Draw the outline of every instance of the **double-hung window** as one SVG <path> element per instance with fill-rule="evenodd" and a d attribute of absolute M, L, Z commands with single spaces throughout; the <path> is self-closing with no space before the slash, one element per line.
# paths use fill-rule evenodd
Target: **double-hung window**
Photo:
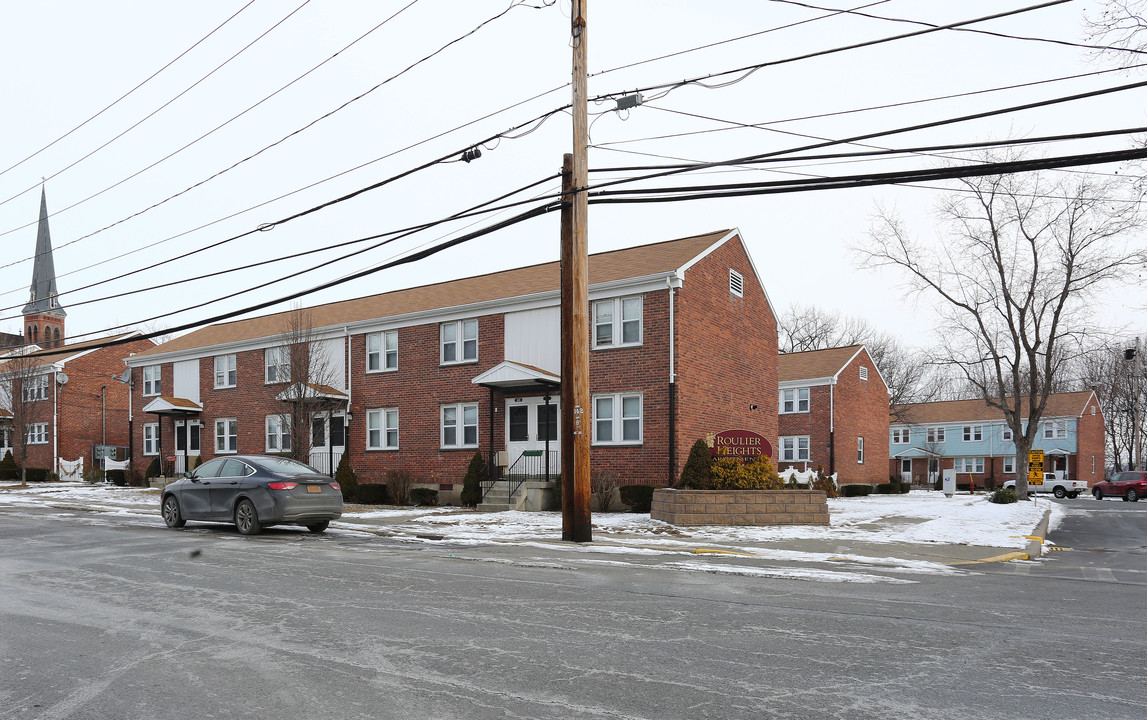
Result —
<path fill-rule="evenodd" d="M 290 420 L 289 416 L 277 414 L 266 416 L 266 452 L 289 452 L 292 447 L 291 443 Z"/>
<path fill-rule="evenodd" d="M 926 430 L 926 442 L 945 442 L 945 427 L 928 427 Z"/>
<path fill-rule="evenodd" d="M 399 410 L 395 408 L 386 408 L 367 411 L 367 450 L 388 450 L 399 449 Z"/>
<path fill-rule="evenodd" d="M 459 363 L 476 361 L 478 357 L 478 319 L 473 319 L 442 323 L 440 327 L 440 346 L 441 350 L 440 359 L 441 364 Z"/>
<path fill-rule="evenodd" d="M 982 474 L 984 471 L 984 457 L 957 457 L 954 461 L 954 468 L 957 473 L 975 473 Z"/>
<path fill-rule="evenodd" d="M 214 356 L 214 388 L 232 388 L 237 386 L 237 356 L 233 354 Z"/>
<path fill-rule="evenodd" d="M 782 414 L 795 413 L 805 413 L 809 412 L 809 403 L 810 391 L 808 387 L 780 390 L 780 411 Z"/>
<path fill-rule="evenodd" d="M 1003 427 L 1001 433 L 1001 441 L 1013 441 L 1013 430 L 1009 427 Z"/>
<path fill-rule="evenodd" d="M 48 423 L 44 422 L 42 423 L 31 423 L 26 425 L 26 441 L 28 445 L 37 444 L 48 444 Z"/>
<path fill-rule="evenodd" d="M 442 405 L 441 410 L 441 448 L 463 448 L 478 447 L 478 403 L 462 403 L 458 404 Z"/>
<path fill-rule="evenodd" d="M 892 442 L 895 444 L 905 444 L 910 442 L 910 428 L 892 428 Z"/>
<path fill-rule="evenodd" d="M 857 437 L 857 464 L 864 464 L 864 437 Z"/>
<path fill-rule="evenodd" d="M 593 323 L 594 327 L 593 346 L 599 348 L 642 344 L 642 296 L 630 296 L 597 301 L 593 302 Z"/>
<path fill-rule="evenodd" d="M 237 452 L 237 419 L 233 418 L 220 418 L 215 420 L 215 453 L 232 453 Z"/>
<path fill-rule="evenodd" d="M 1056 421 L 1048 421 L 1044 423 L 1043 430 L 1043 437 L 1046 439 L 1061 439 L 1066 438 L 1066 422 L 1061 420 Z"/>
<path fill-rule="evenodd" d="M 153 366 L 145 366 L 142 371 L 143 377 L 143 396 L 158 396 L 161 392 L 161 366 L 155 365 Z"/>
<path fill-rule="evenodd" d="M 1004 456 L 1002 464 L 1002 471 L 1005 473 L 1015 473 L 1015 456 Z"/>
<path fill-rule="evenodd" d="M 398 366 L 398 331 L 387 331 L 379 333 L 367 334 L 366 339 L 366 367 L 368 372 L 395 371 Z"/>
<path fill-rule="evenodd" d="M 265 383 L 270 384 L 290 382 L 290 349 L 286 346 L 278 346 L 265 349 Z"/>
<path fill-rule="evenodd" d="M 780 460 L 788 462 L 808 462 L 810 458 L 810 440 L 809 436 L 787 436 L 780 438 L 781 442 L 781 449 Z"/>
<path fill-rule="evenodd" d="M 982 425 L 975 425 L 973 426 L 963 426 L 962 430 L 963 434 L 963 441 L 965 442 L 982 441 Z"/>
<path fill-rule="evenodd" d="M 643 435 L 643 399 L 640 393 L 617 393 L 593 397 L 593 442 L 600 445 L 613 444 L 641 444 Z"/>
<path fill-rule="evenodd" d="M 48 399 L 49 375 L 40 375 L 38 376 L 25 378 L 22 383 L 24 401 L 36 401 Z"/>
<path fill-rule="evenodd" d="M 143 455 L 157 455 L 159 450 L 158 439 L 158 435 L 159 427 L 158 423 L 148 423 L 143 425 Z"/>

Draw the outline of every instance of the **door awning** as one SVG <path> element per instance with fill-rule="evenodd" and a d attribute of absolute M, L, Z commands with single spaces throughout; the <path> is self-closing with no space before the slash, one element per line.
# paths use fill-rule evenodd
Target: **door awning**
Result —
<path fill-rule="evenodd" d="M 939 453 L 931 452 L 922 448 L 910 448 L 894 454 L 891 457 L 900 459 L 905 458 L 922 458 L 929 457 L 933 458 L 944 457 Z"/>
<path fill-rule="evenodd" d="M 183 398 L 161 396 L 154 399 L 143 408 L 143 412 L 151 414 L 189 415 L 203 413 L 202 405 L 189 399 Z"/>
<path fill-rule="evenodd" d="M 321 384 L 311 383 L 294 383 L 277 395 L 276 399 L 280 401 L 320 401 L 325 400 L 346 402 L 349 398 L 345 393 L 333 387 Z"/>
<path fill-rule="evenodd" d="M 516 388 L 531 386 L 544 387 L 560 387 L 560 376 L 543 369 L 529 365 L 512 361 L 503 361 L 472 379 L 472 383 L 483 387 Z"/>

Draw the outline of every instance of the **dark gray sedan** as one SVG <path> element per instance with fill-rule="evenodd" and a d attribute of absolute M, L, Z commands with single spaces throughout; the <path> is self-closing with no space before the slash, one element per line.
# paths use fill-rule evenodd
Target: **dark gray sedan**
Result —
<path fill-rule="evenodd" d="M 343 500 L 339 483 L 302 462 L 282 457 L 239 455 L 213 458 L 179 480 L 165 487 L 161 499 L 161 512 L 167 527 L 182 528 L 188 520 L 234 523 L 241 534 L 252 535 L 259 533 L 262 527 L 277 524 L 305 525 L 311 532 L 320 533 L 342 514 Z"/>

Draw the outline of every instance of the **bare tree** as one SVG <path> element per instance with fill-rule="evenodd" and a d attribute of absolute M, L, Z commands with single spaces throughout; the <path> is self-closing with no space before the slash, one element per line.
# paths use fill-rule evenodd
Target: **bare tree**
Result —
<path fill-rule="evenodd" d="M 938 207 L 947 231 L 932 248 L 913 239 L 897 218 L 882 211 L 871 232 L 871 245 L 858 249 L 867 267 L 895 266 L 907 274 L 911 288 L 937 300 L 937 327 L 945 341 L 936 352 L 970 384 L 989 405 L 999 409 L 1015 438 L 1017 461 L 1017 495 L 1027 498 L 1028 456 L 1049 396 L 1063 372 L 1065 362 L 1077 352 L 1088 325 L 1088 303 L 1104 286 L 1124 280 L 1145 262 L 1143 250 L 1130 248 L 1128 237 L 1141 224 L 1136 197 L 1126 196 L 1127 187 L 1110 182 L 1100 185 L 1089 175 L 1051 181 L 1045 174 L 991 176 L 961 180 L 964 192 L 952 195 Z"/>
<path fill-rule="evenodd" d="M 318 336 L 314 329 L 310 312 L 296 306 L 286 317 L 286 329 L 280 337 L 280 344 L 270 352 L 278 355 L 275 372 L 283 375 L 282 379 L 288 381 L 288 387 L 279 395 L 286 409 L 279 415 L 280 431 L 280 451 L 304 462 L 308 461 L 311 439 L 311 423 L 316 416 L 334 409 L 339 403 L 330 397 L 339 376 L 336 369 L 335 359 L 321 349 Z"/>
<path fill-rule="evenodd" d="M 1100 5 L 1098 14 L 1084 14 L 1085 31 L 1089 41 L 1107 46 L 1108 49 L 1099 51 L 1101 56 L 1107 56 L 1117 60 L 1130 62 L 1129 58 L 1135 58 L 1133 62 L 1139 62 L 1138 56 L 1147 49 L 1147 0 L 1107 0 Z"/>
<path fill-rule="evenodd" d="M 1143 407 L 1144 393 L 1147 381 L 1143 374 L 1142 366 L 1125 357 L 1125 351 L 1131 343 L 1108 340 L 1100 344 L 1085 356 L 1080 364 L 1079 374 L 1084 387 L 1095 391 L 1104 412 L 1105 430 L 1114 470 L 1133 469 L 1132 462 L 1135 455 L 1136 422 L 1140 423 L 1139 434 L 1143 431 L 1143 418 L 1138 409 Z"/>
<path fill-rule="evenodd" d="M 27 457 L 28 445 L 47 436 L 46 424 L 51 417 L 51 402 L 54 378 L 50 367 L 44 365 L 37 357 L 31 357 L 27 354 L 40 349 L 35 346 L 25 346 L 11 352 L 0 361 L 0 405 L 11 413 L 11 440 L 14 459 L 19 463 L 21 470 L 21 483 L 26 484 Z"/>

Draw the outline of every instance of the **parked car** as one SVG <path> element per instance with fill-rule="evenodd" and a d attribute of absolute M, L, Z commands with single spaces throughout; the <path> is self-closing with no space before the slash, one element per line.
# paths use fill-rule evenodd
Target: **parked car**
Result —
<path fill-rule="evenodd" d="M 1125 471 L 1117 474 L 1110 480 L 1097 482 L 1093 487 L 1092 493 L 1097 500 L 1106 497 L 1121 497 L 1126 501 L 1137 502 L 1140 497 L 1147 496 L 1147 471 Z"/>
<path fill-rule="evenodd" d="M 341 517 L 343 505 L 342 493 L 338 483 L 306 464 L 289 458 L 253 455 L 237 455 L 213 458 L 179 480 L 165 487 L 161 499 L 161 513 L 167 527 L 182 528 L 188 520 L 234 523 L 241 534 L 250 535 L 258 534 L 262 527 L 279 524 L 305 525 L 312 533 L 325 532 L 330 521 Z"/>
<path fill-rule="evenodd" d="M 1066 497 L 1074 499 L 1081 493 L 1086 493 L 1088 488 L 1087 482 L 1082 480 L 1066 480 L 1062 478 L 1062 473 L 1046 472 L 1041 482 L 1028 481 L 1028 492 L 1029 496 L 1039 493 L 1052 493 L 1057 499 Z M 1004 484 L 1005 488 L 1015 489 L 1016 481 L 1011 479 Z"/>

